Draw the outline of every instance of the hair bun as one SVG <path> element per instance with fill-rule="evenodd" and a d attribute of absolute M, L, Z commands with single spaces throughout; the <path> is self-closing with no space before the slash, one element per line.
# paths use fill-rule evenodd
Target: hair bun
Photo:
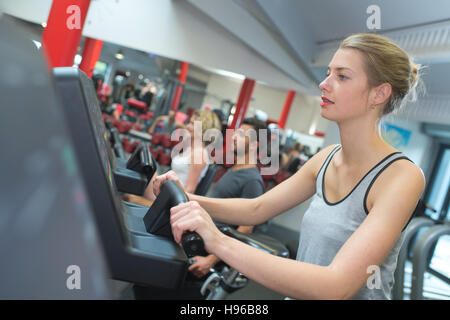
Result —
<path fill-rule="evenodd" d="M 415 63 L 411 61 L 410 81 L 410 89 L 412 89 L 416 87 L 419 81 L 419 70 L 421 69 L 421 65 L 419 64 L 415 64 Z"/>

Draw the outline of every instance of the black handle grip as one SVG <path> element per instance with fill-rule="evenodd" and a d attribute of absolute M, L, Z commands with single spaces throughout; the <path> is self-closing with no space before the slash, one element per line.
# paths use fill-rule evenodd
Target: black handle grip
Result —
<path fill-rule="evenodd" d="M 204 247 L 204 243 L 201 237 L 195 232 L 187 231 L 182 236 L 182 246 L 186 254 L 189 258 L 196 256 L 204 256 L 208 255 Z"/>
<path fill-rule="evenodd" d="M 168 180 L 162 183 L 160 193 L 146 214 L 143 219 L 147 232 L 152 234 L 164 236 L 172 239 L 173 237 L 170 225 L 170 217 L 169 208 L 189 201 L 188 197 L 174 181 Z M 209 255 L 204 248 L 204 244 L 202 239 L 196 232 L 187 232 L 183 233 L 181 243 L 185 252 L 188 257 L 201 256 Z"/>

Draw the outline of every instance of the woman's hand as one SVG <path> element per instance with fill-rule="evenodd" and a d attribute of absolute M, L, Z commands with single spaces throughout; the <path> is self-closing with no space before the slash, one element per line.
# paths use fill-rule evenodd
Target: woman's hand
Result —
<path fill-rule="evenodd" d="M 183 184 L 179 178 L 177 176 L 174 171 L 171 170 L 166 173 L 162 175 L 156 177 L 153 182 L 153 192 L 156 197 L 159 195 L 160 189 L 163 182 L 167 180 L 172 180 L 176 182 L 181 188 L 184 192 L 186 192 L 185 188 Z"/>
<path fill-rule="evenodd" d="M 174 240 L 181 245 L 181 237 L 185 231 L 189 231 L 196 232 L 203 240 L 205 246 L 205 250 L 209 253 L 213 253 L 215 246 L 226 236 L 219 231 L 208 213 L 195 201 L 191 201 L 189 202 L 180 204 L 170 209 L 170 219 Z"/>
<path fill-rule="evenodd" d="M 211 258 L 215 256 L 210 255 L 210 256 L 205 257 L 201 256 L 196 256 L 191 259 L 195 261 L 195 263 L 190 266 L 188 270 L 198 278 L 202 278 L 203 277 L 209 273 L 211 268 L 215 265 L 215 259 Z"/>

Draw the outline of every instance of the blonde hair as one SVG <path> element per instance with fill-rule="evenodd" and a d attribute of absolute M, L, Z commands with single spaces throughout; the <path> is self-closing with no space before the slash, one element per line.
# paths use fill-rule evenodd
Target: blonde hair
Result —
<path fill-rule="evenodd" d="M 297 141 L 295 142 L 294 142 L 293 146 L 293 150 L 295 150 L 301 152 L 303 148 L 303 146 Z"/>
<path fill-rule="evenodd" d="M 384 83 L 389 83 L 392 88 L 392 93 L 384 107 L 383 111 L 381 115 L 383 116 L 401 108 L 403 102 L 410 101 L 414 101 L 418 98 L 416 89 L 420 79 L 419 72 L 421 65 L 414 63 L 407 53 L 391 40 L 383 36 L 375 34 L 364 33 L 360 33 L 349 36 L 341 42 L 340 48 L 344 49 L 348 48 L 357 50 L 363 54 L 364 58 L 365 69 L 368 77 L 368 82 L 370 89 Z"/>
<path fill-rule="evenodd" d="M 195 110 L 194 114 L 193 115 L 196 119 L 197 121 L 201 121 L 202 125 L 202 135 L 204 135 L 207 130 L 212 129 L 216 129 L 221 130 L 221 123 L 218 117 L 214 112 L 207 110 Z"/>

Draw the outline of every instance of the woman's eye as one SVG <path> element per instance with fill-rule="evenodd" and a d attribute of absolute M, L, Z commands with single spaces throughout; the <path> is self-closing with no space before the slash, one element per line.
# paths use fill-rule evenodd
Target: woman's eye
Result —
<path fill-rule="evenodd" d="M 338 77 L 342 80 L 348 79 L 348 77 L 344 75 L 338 75 Z"/>

